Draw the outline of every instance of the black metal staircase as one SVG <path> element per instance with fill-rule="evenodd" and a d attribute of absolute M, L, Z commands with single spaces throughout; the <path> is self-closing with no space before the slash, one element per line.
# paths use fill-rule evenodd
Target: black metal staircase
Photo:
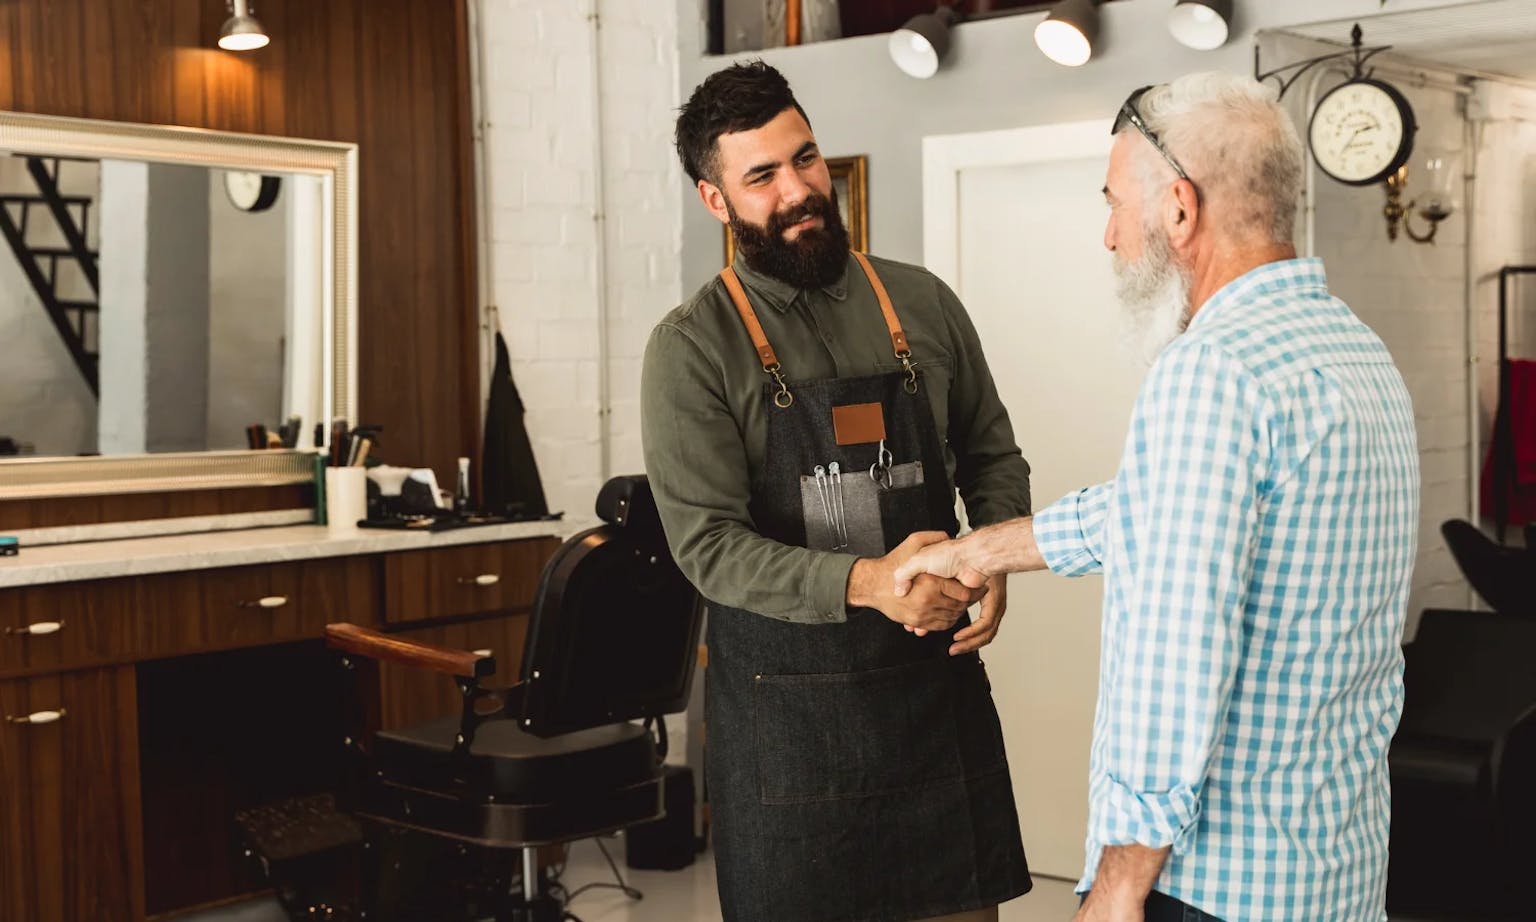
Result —
<path fill-rule="evenodd" d="M 99 290 L 98 253 L 89 249 L 87 242 L 92 197 L 63 195 L 59 188 L 60 161 L 80 159 L 16 154 L 26 160 L 27 169 L 37 192 L 0 194 L 0 230 L 93 394 L 99 395 L 99 349 L 93 331 L 99 333 Z M 32 246 L 26 236 L 36 208 L 49 216 L 62 234 L 65 246 Z M 59 262 L 74 261 L 90 289 L 91 299 L 62 298 L 59 294 Z"/>

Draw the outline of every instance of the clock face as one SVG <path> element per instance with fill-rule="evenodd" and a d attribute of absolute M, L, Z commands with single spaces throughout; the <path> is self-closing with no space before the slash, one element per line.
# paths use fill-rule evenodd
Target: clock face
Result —
<path fill-rule="evenodd" d="M 226 192 L 232 204 L 243 211 L 261 211 L 271 206 L 276 199 L 280 183 L 279 177 L 250 172 L 227 171 L 225 175 Z"/>
<path fill-rule="evenodd" d="M 1416 124 L 1407 101 L 1391 87 L 1373 80 L 1361 79 L 1348 82 L 1332 90 L 1318 104 L 1309 126 L 1309 142 L 1318 166 L 1332 178 L 1350 185 L 1368 185 L 1382 180 L 1397 170 L 1407 159 L 1411 151 Z"/>

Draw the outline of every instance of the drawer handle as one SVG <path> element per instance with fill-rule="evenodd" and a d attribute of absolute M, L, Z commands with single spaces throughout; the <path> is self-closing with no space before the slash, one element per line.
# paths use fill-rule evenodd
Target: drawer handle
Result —
<path fill-rule="evenodd" d="M 67 715 L 65 709 L 61 707 L 57 710 L 43 710 L 19 717 L 9 715 L 5 716 L 6 723 L 38 725 L 53 723 Z"/>
<path fill-rule="evenodd" d="M 472 577 L 461 577 L 457 580 L 461 585 L 490 586 L 497 584 L 500 579 L 500 574 L 488 573 L 479 575 Z"/>
<path fill-rule="evenodd" d="M 288 597 L 279 595 L 263 597 L 253 602 L 241 602 L 240 607 L 253 608 L 274 609 L 286 605 L 288 601 Z"/>
<path fill-rule="evenodd" d="M 4 633 L 8 635 L 24 635 L 39 636 L 52 634 L 61 630 L 65 625 L 62 620 L 54 622 L 36 622 L 21 628 L 5 628 Z"/>

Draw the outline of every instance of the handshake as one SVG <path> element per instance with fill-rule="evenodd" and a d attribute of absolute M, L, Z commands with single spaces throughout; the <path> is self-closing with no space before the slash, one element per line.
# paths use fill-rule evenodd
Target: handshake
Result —
<path fill-rule="evenodd" d="M 931 631 L 949 631 L 973 603 L 982 603 L 978 620 L 955 633 L 949 652 L 954 655 L 971 652 L 993 641 L 1006 606 L 1006 574 L 1045 567 L 1035 545 L 1031 518 L 1025 517 L 974 531 L 962 538 L 950 540 L 943 532 L 916 532 L 883 557 L 857 560 L 850 575 L 847 593 L 848 606 L 874 608 L 920 637 Z"/>

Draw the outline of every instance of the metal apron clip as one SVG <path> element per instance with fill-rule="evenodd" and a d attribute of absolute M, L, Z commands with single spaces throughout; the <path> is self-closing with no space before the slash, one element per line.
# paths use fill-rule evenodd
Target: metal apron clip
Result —
<path fill-rule="evenodd" d="M 893 454 L 885 447 L 885 440 L 882 439 L 879 444 L 877 459 L 870 467 L 869 474 L 872 480 L 883 490 L 890 490 L 893 481 L 891 470 L 894 461 Z"/>

